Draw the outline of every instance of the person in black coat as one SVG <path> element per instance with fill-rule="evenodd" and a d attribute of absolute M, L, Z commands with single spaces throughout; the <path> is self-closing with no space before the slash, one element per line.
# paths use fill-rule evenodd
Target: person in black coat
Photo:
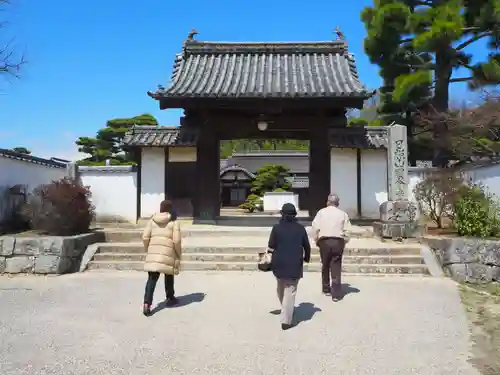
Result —
<path fill-rule="evenodd" d="M 281 322 L 283 330 L 291 328 L 298 282 L 303 276 L 303 262 L 310 263 L 311 248 L 306 230 L 296 219 L 297 212 L 294 205 L 290 203 L 283 204 L 281 212 L 282 217 L 277 225 L 273 226 L 268 243 L 268 247 L 272 250 L 271 267 L 273 273 L 277 280 L 277 292 L 281 307 Z"/>

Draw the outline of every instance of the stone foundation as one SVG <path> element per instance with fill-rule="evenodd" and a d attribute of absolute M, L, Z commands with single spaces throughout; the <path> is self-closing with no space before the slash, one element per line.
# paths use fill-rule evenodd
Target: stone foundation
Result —
<path fill-rule="evenodd" d="M 47 274 L 63 274 L 67 273 L 78 272 L 81 259 L 88 245 L 95 243 L 104 241 L 104 237 L 103 233 L 96 232 L 79 235 L 62 237 L 54 236 L 4 236 L 0 237 L 0 273 L 7 273 L 11 274 L 22 273 Z"/>
<path fill-rule="evenodd" d="M 500 282 L 500 241 L 490 240 L 485 240 L 474 238 L 452 238 L 432 237 L 428 236 L 421 240 L 431 247 L 436 253 L 437 257 L 441 264 L 445 273 L 449 276 L 458 281 L 474 283 Z"/>
<path fill-rule="evenodd" d="M 387 201 L 381 204 L 379 209 L 380 213 L 380 221 L 373 223 L 374 234 L 382 238 L 390 238 L 394 239 L 399 238 L 411 238 L 420 236 L 422 233 L 421 228 L 415 220 L 416 210 L 416 206 L 411 202 L 406 199 L 405 200 Z"/>
<path fill-rule="evenodd" d="M 373 223 L 373 231 L 376 236 L 383 238 L 390 238 L 394 239 L 399 238 L 412 238 L 421 236 L 423 228 L 419 226 L 417 222 L 393 222 L 395 221 L 385 222 L 379 221 Z"/>

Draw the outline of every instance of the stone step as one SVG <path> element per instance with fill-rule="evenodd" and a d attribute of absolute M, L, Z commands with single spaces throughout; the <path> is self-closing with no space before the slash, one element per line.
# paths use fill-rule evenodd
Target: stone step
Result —
<path fill-rule="evenodd" d="M 412 256 L 400 255 L 396 256 L 378 255 L 371 255 L 367 256 L 343 256 L 343 263 L 348 264 L 398 264 L 402 265 L 413 264 L 423 264 L 423 258 L 419 256 Z M 216 262 L 258 262 L 258 254 L 246 254 L 242 253 L 238 254 L 216 253 L 188 253 L 183 255 L 183 261 Z M 146 253 L 99 253 L 94 256 L 94 261 L 144 261 Z M 316 263 L 320 262 L 320 258 L 319 254 L 313 254 L 311 258 L 311 262 Z"/>
<path fill-rule="evenodd" d="M 342 269 L 344 273 L 351 274 L 382 274 L 386 275 L 390 274 L 407 275 L 429 275 L 428 268 L 424 265 L 406 265 L 384 264 L 343 264 Z M 182 270 L 187 271 L 257 271 L 257 264 L 253 262 L 213 262 L 183 261 L 182 266 Z M 91 261 L 88 266 L 88 270 L 100 270 L 104 269 L 123 270 L 133 270 L 142 271 L 144 266 L 142 261 Z M 321 263 L 313 263 L 305 266 L 304 270 L 308 272 L 319 272 L 321 268 Z"/>
<path fill-rule="evenodd" d="M 216 222 L 217 225 L 227 226 L 242 227 L 272 227 L 279 219 L 279 215 L 256 215 L 252 216 L 246 215 L 242 215 L 240 216 L 221 216 L 217 217 Z M 297 217 L 298 222 L 305 226 L 310 226 L 312 222 L 312 219 L 308 217 Z"/>
<path fill-rule="evenodd" d="M 228 242 L 227 239 L 222 238 L 217 241 L 213 239 L 189 241 L 188 239 L 183 241 L 183 253 L 212 253 L 235 254 L 257 254 L 266 248 L 264 240 L 261 244 L 256 244 L 249 240 L 246 244 L 233 241 Z M 353 239 L 347 245 L 343 255 L 348 256 L 389 255 L 394 256 L 399 255 L 416 256 L 420 256 L 420 245 L 404 245 L 388 244 L 373 240 L 359 240 Z M 130 242 L 126 243 L 100 243 L 98 253 L 144 253 L 145 251 L 142 243 L 136 242 Z M 314 245 L 312 249 L 313 254 L 318 253 L 319 249 Z"/>
<path fill-rule="evenodd" d="M 215 236 L 220 237 L 237 237 L 268 238 L 271 230 L 271 228 L 265 227 L 252 227 L 248 228 L 240 227 L 226 227 L 198 225 L 183 226 L 182 233 L 183 238 L 202 237 L 211 237 Z M 143 229 L 113 229 L 115 228 L 103 230 L 106 242 L 136 242 L 140 241 Z M 350 237 L 354 238 L 368 238 L 373 237 L 373 233 L 371 227 L 354 227 Z M 311 234 L 311 228 L 307 226 L 306 230 Z"/>

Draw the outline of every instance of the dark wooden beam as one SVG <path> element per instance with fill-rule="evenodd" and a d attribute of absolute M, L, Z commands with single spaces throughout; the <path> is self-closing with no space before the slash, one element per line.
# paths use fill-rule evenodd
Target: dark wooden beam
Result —
<path fill-rule="evenodd" d="M 215 224 L 220 212 L 220 157 L 219 142 L 217 134 L 214 129 L 207 127 L 201 127 L 197 145 L 196 180 L 196 185 L 194 215 L 195 223 Z"/>
<path fill-rule="evenodd" d="M 345 124 L 344 111 L 339 111 L 340 115 L 334 116 L 323 116 L 316 113 L 312 115 L 307 115 L 303 113 L 295 115 L 284 114 L 280 116 L 264 116 L 263 118 L 267 123 L 267 129 L 263 130 L 258 130 L 258 123 L 260 116 L 253 115 L 249 116 L 213 111 L 207 111 L 199 112 L 189 111 L 188 122 L 192 124 L 196 122 L 201 125 L 197 128 L 203 128 L 208 127 L 217 132 L 220 140 L 245 139 L 288 139 L 309 140 L 311 129 L 321 126 L 326 126 L 331 129 L 335 129 L 344 130 Z"/>
<path fill-rule="evenodd" d="M 231 113 L 211 111 L 204 111 L 207 112 L 199 115 L 199 116 L 208 120 L 202 122 L 201 127 L 209 126 L 216 129 L 220 132 L 229 131 L 235 133 L 249 129 L 258 129 L 257 125 L 259 120 L 261 119 L 267 122 L 267 130 L 263 132 L 295 130 L 293 131 L 308 131 L 313 128 L 318 126 L 318 118 L 325 122 L 328 127 L 335 128 L 344 128 L 346 124 L 343 113 L 332 114 L 327 116 L 319 115 L 315 113 L 308 114 L 303 112 L 295 114 L 283 114 L 276 116 L 260 116 L 257 114 L 247 115 Z"/>
<path fill-rule="evenodd" d="M 353 108 L 362 109 L 365 101 L 367 97 L 321 98 L 305 98 L 300 98 L 159 98 L 160 109 L 179 108 L 189 109 L 196 108 L 216 109 L 227 108 L 246 110 L 253 110 L 268 113 L 279 113 L 285 110 L 305 110 L 316 111 L 320 109 L 328 110 L 338 108 Z"/>
<path fill-rule="evenodd" d="M 135 149 L 135 160 L 137 164 L 136 173 L 136 200 L 137 198 L 136 205 L 136 220 L 139 220 L 141 217 L 141 201 L 142 179 L 142 148 L 139 148 Z"/>
<path fill-rule="evenodd" d="M 361 163 L 361 154 L 362 150 L 358 148 L 357 150 L 356 148 L 356 163 L 357 187 L 357 216 L 360 217 L 362 216 L 362 175 L 361 170 L 362 172 Z"/>
<path fill-rule="evenodd" d="M 169 171 L 169 148 L 165 146 L 164 151 L 164 199 L 166 200 L 172 198 L 169 196 L 168 185 Z"/>
<path fill-rule="evenodd" d="M 260 131 L 257 129 L 241 129 L 236 132 L 229 131 L 220 133 L 220 140 L 250 139 L 260 139 L 265 140 L 276 139 L 285 140 L 289 139 L 300 140 L 309 140 L 309 132 L 305 131 L 291 131 Z"/>
<path fill-rule="evenodd" d="M 309 213 L 311 217 L 314 217 L 320 209 L 324 207 L 327 197 L 330 192 L 331 158 L 330 148 L 328 136 L 328 129 L 326 125 L 320 123 L 312 129 L 310 133 L 309 162 Z"/>

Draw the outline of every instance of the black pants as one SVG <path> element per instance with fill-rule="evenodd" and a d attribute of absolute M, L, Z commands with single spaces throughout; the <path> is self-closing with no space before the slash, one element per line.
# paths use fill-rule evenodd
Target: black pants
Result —
<path fill-rule="evenodd" d="M 153 300 L 154 291 L 158 280 L 160 276 L 160 272 L 148 272 L 148 278 L 145 289 L 144 304 L 151 305 Z M 169 299 L 173 298 L 175 293 L 174 290 L 174 275 L 165 275 L 165 288 L 166 298 Z"/>
<path fill-rule="evenodd" d="M 323 292 L 331 292 L 332 297 L 341 297 L 342 292 L 341 287 L 342 258 L 345 246 L 345 241 L 341 238 L 321 238 L 318 243 L 320 250 L 320 254 L 322 265 L 322 282 Z"/>

